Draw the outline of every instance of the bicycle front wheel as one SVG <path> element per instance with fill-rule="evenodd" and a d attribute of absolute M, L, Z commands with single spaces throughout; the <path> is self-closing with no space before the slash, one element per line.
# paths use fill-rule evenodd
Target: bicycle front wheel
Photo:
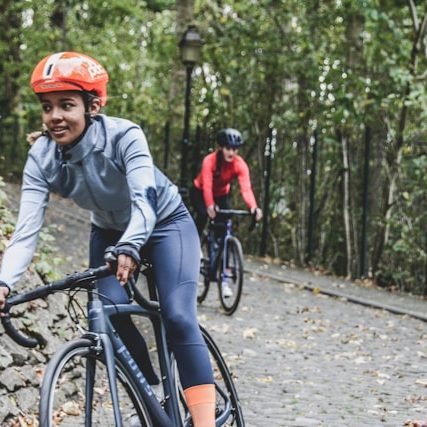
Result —
<path fill-rule="evenodd" d="M 226 314 L 230 315 L 234 313 L 238 306 L 241 296 L 243 284 L 243 253 L 240 241 L 235 237 L 231 236 L 224 247 L 219 263 L 220 273 L 218 276 L 218 282 L 220 301 L 223 308 Z"/>
<path fill-rule="evenodd" d="M 40 427 L 67 426 L 73 427 L 82 426 L 88 427 L 95 426 L 116 426 L 106 367 L 103 361 L 102 354 L 97 353 L 92 340 L 85 338 L 80 338 L 66 344 L 55 354 L 47 366 L 42 383 L 40 393 Z M 131 375 L 127 373 L 118 359 L 116 361 L 117 386 L 123 426 L 140 427 L 149 427 L 153 425 L 143 400 Z"/>

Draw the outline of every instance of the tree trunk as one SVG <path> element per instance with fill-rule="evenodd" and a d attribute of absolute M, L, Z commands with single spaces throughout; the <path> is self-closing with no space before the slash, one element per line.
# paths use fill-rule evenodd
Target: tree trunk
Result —
<path fill-rule="evenodd" d="M 6 159 L 15 163 L 20 152 L 19 144 L 23 136 L 23 130 L 20 118 L 20 91 L 21 85 L 19 80 L 22 70 L 21 66 L 20 49 L 21 39 L 17 31 L 22 26 L 22 5 L 9 1 L 4 1 L 0 7 L 1 44 L 5 49 L 2 53 L 2 59 L 10 66 L 4 67 L 0 63 L 0 74 L 3 78 L 3 95 L 1 116 L 2 142 L 5 146 L 2 149 L 2 153 Z"/>
<path fill-rule="evenodd" d="M 58 41 L 58 45 L 59 49 L 65 51 L 69 50 L 69 45 L 67 35 L 67 3 L 64 3 L 63 0 L 54 0 L 54 7 L 50 19 L 52 26 L 56 27 L 60 30 L 61 36 Z"/>
<path fill-rule="evenodd" d="M 176 38 L 177 54 L 171 70 L 171 83 L 168 98 L 169 109 L 164 119 L 163 127 L 167 123 L 170 128 L 171 134 L 171 141 L 175 141 L 175 147 L 170 147 L 171 151 L 176 152 L 180 152 L 181 148 L 184 111 L 185 83 L 186 75 L 186 69 L 181 60 L 178 46 L 183 34 L 188 26 L 194 20 L 194 0 L 177 0 L 176 5 Z M 166 171 L 169 175 L 177 179 L 179 172 L 178 168 Z M 171 165 L 179 165 L 179 162 L 172 162 Z"/>
<path fill-rule="evenodd" d="M 306 135 L 302 135 L 298 142 L 298 158 L 299 162 L 297 187 L 298 195 L 297 230 L 296 237 L 298 260 L 298 264 L 303 265 L 305 261 L 305 253 L 307 245 L 306 243 L 307 229 L 307 213 L 308 205 L 307 182 L 307 147 L 308 143 Z"/>
<path fill-rule="evenodd" d="M 350 170 L 348 146 L 348 140 L 346 135 L 341 135 L 340 137 L 342 150 L 343 172 L 343 195 L 342 193 L 343 200 L 343 217 L 345 236 L 346 258 L 346 276 L 351 277 L 352 275 L 353 255 L 352 246 L 353 248 L 351 228 L 350 205 Z"/>
<path fill-rule="evenodd" d="M 373 259 L 373 269 L 374 273 L 378 269 L 383 250 L 388 243 L 390 232 L 390 225 L 388 221 L 391 217 L 397 190 L 397 185 L 402 155 L 402 149 L 404 142 L 404 134 L 408 111 L 408 107 L 405 101 L 410 96 L 411 90 L 411 84 L 407 82 L 403 96 L 402 108 L 399 117 L 399 122 L 397 126 L 397 134 L 395 143 L 387 157 L 387 161 L 390 179 L 388 185 L 384 192 L 387 196 L 383 214 L 383 220 L 379 231 L 378 242 Z M 417 69 L 418 55 L 420 51 L 422 41 L 426 35 L 427 23 L 427 6 L 421 23 L 418 18 L 416 8 L 412 0 L 407 0 L 410 10 L 413 23 L 414 33 L 414 37 L 411 56 L 408 66 L 411 75 L 416 77 Z"/>
<path fill-rule="evenodd" d="M 177 32 L 178 38 L 182 35 L 186 28 L 189 23 L 191 23 L 194 17 L 194 10 L 195 0 L 177 0 L 176 5 L 177 3 L 177 12 L 176 16 Z"/>

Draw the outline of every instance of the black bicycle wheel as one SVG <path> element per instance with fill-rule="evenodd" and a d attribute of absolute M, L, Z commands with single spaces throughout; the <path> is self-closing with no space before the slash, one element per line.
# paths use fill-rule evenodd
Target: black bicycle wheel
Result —
<path fill-rule="evenodd" d="M 93 343 L 90 339 L 80 338 L 65 344 L 53 357 L 47 365 L 40 391 L 40 427 L 67 426 L 83 426 L 87 427 L 96 426 L 116 426 L 108 382 L 108 378 L 105 365 L 102 360 L 102 355 L 97 354 Z M 116 359 L 117 386 L 118 390 L 120 409 L 124 426 L 135 427 L 151 427 L 153 424 L 143 400 L 138 391 L 133 378 L 125 371 L 118 359 Z M 92 389 L 92 398 L 88 391 Z"/>
<path fill-rule="evenodd" d="M 242 409 L 232 377 L 226 363 L 213 339 L 204 328 L 200 326 L 201 331 L 208 348 L 210 360 L 212 365 L 214 377 L 216 394 L 216 420 L 217 424 L 226 427 L 244 427 L 245 425 Z M 180 384 L 173 355 L 171 359 L 173 366 L 172 372 L 173 372 L 180 401 L 180 409 L 182 422 L 185 427 L 194 427 L 185 402 L 182 388 Z"/>
<path fill-rule="evenodd" d="M 210 282 L 209 263 L 208 242 L 207 235 L 203 235 L 201 242 L 201 249 L 200 272 L 198 286 L 198 293 L 197 297 L 198 303 L 202 303 L 206 299 L 209 289 Z"/>
<path fill-rule="evenodd" d="M 243 283 L 243 253 L 240 241 L 235 237 L 231 236 L 228 240 L 220 256 L 219 267 L 220 273 L 218 279 L 218 284 L 220 300 L 222 306 L 226 314 L 230 315 L 234 313 L 238 306 L 241 295 Z"/>
<path fill-rule="evenodd" d="M 244 427 L 245 425 L 242 409 L 234 382 L 232 376 L 220 351 L 214 340 L 204 328 L 200 326 L 201 331 L 208 348 L 213 369 L 216 392 L 216 416 L 217 420 L 226 417 L 223 426 L 231 426 Z"/>

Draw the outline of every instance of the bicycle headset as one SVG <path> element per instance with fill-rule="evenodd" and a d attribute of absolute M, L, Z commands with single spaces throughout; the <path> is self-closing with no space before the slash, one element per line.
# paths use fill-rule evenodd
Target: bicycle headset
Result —
<path fill-rule="evenodd" d="M 231 128 L 224 128 L 217 133 L 217 140 L 218 144 L 222 147 L 238 148 L 244 144 L 244 141 L 241 134 L 238 130 Z"/>

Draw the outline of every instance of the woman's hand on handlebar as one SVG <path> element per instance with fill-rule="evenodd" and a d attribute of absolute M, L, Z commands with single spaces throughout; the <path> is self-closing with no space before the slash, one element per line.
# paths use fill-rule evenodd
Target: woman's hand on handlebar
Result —
<path fill-rule="evenodd" d="M 119 253 L 117 256 L 117 249 L 112 246 L 106 248 L 104 256 L 105 261 L 109 268 L 116 271 L 116 277 L 120 284 L 124 286 L 132 276 L 134 272 L 138 267 L 138 262 L 131 256 L 126 253 Z M 118 250 L 123 250 L 123 246 Z"/>
<path fill-rule="evenodd" d="M 214 219 L 216 216 L 216 209 L 215 205 L 212 205 L 207 207 L 207 215 L 208 215 L 210 219 Z"/>
<path fill-rule="evenodd" d="M 0 310 L 3 310 L 5 306 L 7 296 L 9 295 L 9 289 L 5 286 L 0 286 Z M 0 317 L 5 315 L 4 314 L 4 313 L 0 312 Z"/>
<path fill-rule="evenodd" d="M 133 274 L 138 265 L 133 258 L 129 256 L 124 254 L 120 254 L 117 259 L 117 268 L 116 277 L 119 282 L 123 286 L 127 283 L 129 279 Z"/>
<path fill-rule="evenodd" d="M 261 209 L 257 207 L 258 208 L 252 208 L 251 210 L 251 214 L 255 216 L 255 219 L 257 222 L 261 220 L 263 216 L 263 213 Z"/>

